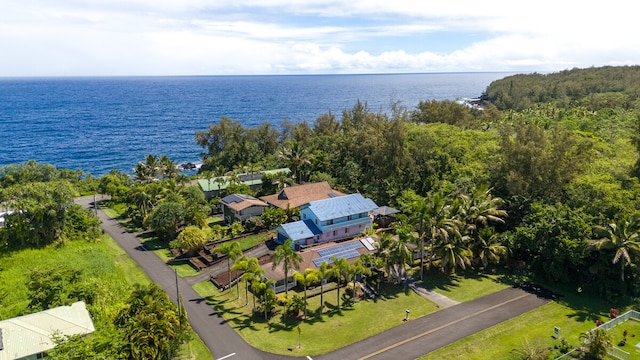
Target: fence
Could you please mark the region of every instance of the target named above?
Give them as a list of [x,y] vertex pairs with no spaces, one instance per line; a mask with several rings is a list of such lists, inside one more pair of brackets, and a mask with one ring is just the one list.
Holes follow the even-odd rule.
[[[592,331],[598,329],[603,329],[606,331],[608,331],[614,327],[630,319],[632,319],[640,321],[640,312],[633,310],[631,310],[619,316],[589,331]],[[616,359],[623,360],[630,360],[630,353],[623,350],[619,348],[614,346],[610,346],[607,350],[607,354],[612,357]],[[570,352],[561,356],[556,358],[555,360],[562,359],[571,355],[579,349],[575,349]]]

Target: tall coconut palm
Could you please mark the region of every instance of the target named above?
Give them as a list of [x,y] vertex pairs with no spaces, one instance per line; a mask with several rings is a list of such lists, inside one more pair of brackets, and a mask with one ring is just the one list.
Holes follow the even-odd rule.
[[141,217],[143,219],[150,213],[153,208],[157,203],[157,198],[149,190],[149,185],[140,184],[132,188],[129,193],[129,198],[132,203],[136,206]]
[[268,314],[273,307],[275,303],[275,292],[273,288],[275,281],[263,277],[259,280],[254,280],[252,283],[252,287],[254,294],[258,295],[260,299],[260,303],[263,307],[265,319],[268,319]]
[[293,278],[299,283],[303,285],[304,289],[304,318],[307,319],[307,288],[319,279],[318,271],[314,269],[305,269],[304,273],[294,272]]
[[323,290],[324,281],[330,277],[332,273],[332,271],[330,265],[325,261],[323,261],[317,271],[317,273],[320,283],[320,292],[321,290],[320,297],[320,311],[322,314],[323,310]]
[[284,244],[277,246],[274,252],[271,257],[273,263],[272,268],[274,269],[281,264],[283,268],[285,284],[285,295],[288,296],[288,274],[291,269],[298,269],[300,264],[303,260],[301,255],[293,248],[293,239],[287,239]]
[[331,256],[330,259],[332,262],[331,266],[332,270],[332,276],[336,279],[337,283],[337,307],[340,312],[340,308],[341,310],[340,303],[340,295],[341,279],[347,275],[351,266],[351,265],[346,259],[342,258],[338,258],[335,256]]
[[173,178],[177,178],[179,174],[178,167],[176,162],[165,155],[161,155],[158,161],[158,169],[159,173],[164,177]]
[[474,234],[482,228],[487,226],[506,223],[504,219],[508,216],[506,211],[498,208],[504,204],[504,199],[497,197],[492,197],[491,190],[487,185],[481,185],[470,190],[468,194],[464,193],[459,196],[462,201],[462,205],[459,212],[462,220],[466,223],[466,227],[470,234]]
[[[370,276],[372,272],[372,269],[378,268],[377,267],[379,263],[376,258],[372,254],[366,253],[367,254],[362,254],[357,261],[359,264],[367,269],[368,270],[362,273],[365,275]],[[367,282],[367,280],[366,282],[367,277],[365,277],[364,283],[366,287]]]
[[[260,265],[258,259],[254,258],[249,258],[248,263],[247,270],[243,276],[247,282],[247,289],[249,284],[255,281],[260,281],[263,277],[265,271]],[[254,292],[253,301],[253,311],[255,311],[256,305],[256,297]]]
[[472,253],[468,246],[468,236],[459,236],[459,234],[454,236],[449,236],[437,242],[434,247],[434,253],[440,258],[442,270],[450,270],[454,271],[459,266],[463,271],[471,262]]
[[591,241],[591,245],[598,250],[605,249],[611,249],[615,250],[613,264],[620,262],[621,266],[621,280],[624,281],[624,269],[626,264],[631,264],[631,254],[640,254],[640,218],[636,216],[622,218],[616,222],[612,222],[605,226],[594,226],[594,233],[598,238]]
[[161,165],[158,156],[150,154],[145,157],[145,162],[139,162],[134,169],[135,177],[137,181],[145,183],[153,181],[157,175],[161,173]]
[[282,147],[278,153],[278,157],[284,161],[290,168],[296,177],[296,181],[299,182],[303,181],[302,176],[302,172],[303,168],[311,165],[311,156],[307,150],[302,143],[294,141],[287,145]]
[[394,244],[394,240],[392,235],[388,233],[381,233],[379,240],[376,244],[377,251],[376,249],[375,257],[379,259],[383,266],[387,275],[387,281],[390,281],[392,271],[393,263],[392,248]]
[[[424,197],[414,194],[408,195],[408,203],[404,203],[404,211],[409,213],[409,222],[414,225],[414,228],[418,233],[421,254],[420,279],[422,280],[425,266],[424,261],[425,258],[424,251],[426,245],[430,249],[427,258],[430,262],[432,255],[432,250],[436,241],[444,238],[448,238],[449,233],[455,233],[459,232],[459,226],[458,221],[454,218],[450,199],[440,192],[433,192]],[[428,241],[428,245],[424,243]]]
[[[257,258],[243,256],[235,261],[234,265],[232,266],[232,270],[239,271],[243,272],[241,276],[245,283],[245,305],[249,304],[248,303],[248,293],[249,283],[254,280],[258,280],[265,271],[260,266]],[[255,301],[255,295],[254,298]]]
[[507,255],[507,247],[503,245],[501,238],[492,227],[486,227],[479,230],[477,237],[473,243],[473,256],[479,260],[483,267],[487,267],[491,263],[499,263],[500,260]]
[[397,235],[394,239],[391,251],[391,255],[396,271],[396,276],[399,284],[401,276],[406,272],[406,266],[411,264],[413,260],[413,255],[411,250],[408,245],[414,241],[414,237],[410,228],[406,226],[401,226],[395,229]]
[[355,298],[356,293],[356,280],[359,275],[367,275],[367,276],[371,274],[371,271],[368,266],[364,264],[361,258],[358,258],[355,262],[351,267],[350,275],[352,283],[353,283],[353,288],[352,299]]
[[231,289],[231,260],[235,261],[237,259],[242,255],[242,251],[238,243],[239,242],[227,242],[215,248],[214,251],[224,256],[227,256],[227,264],[228,272],[227,270],[228,278],[228,285],[230,291]]

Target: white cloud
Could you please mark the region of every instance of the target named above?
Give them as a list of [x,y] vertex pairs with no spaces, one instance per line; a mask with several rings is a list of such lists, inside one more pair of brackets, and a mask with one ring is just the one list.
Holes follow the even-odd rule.
[[[542,0],[525,6],[518,2],[472,1],[441,2],[370,0],[333,1],[319,0],[246,0],[224,1],[192,0],[95,0],[87,3],[74,0],[23,1],[5,3],[0,18],[0,48],[4,50],[0,62],[0,76],[47,75],[146,75],[171,74],[344,73],[471,71],[541,71],[609,64],[640,64],[640,41],[634,13],[622,0],[610,0],[606,5]],[[429,47],[439,42],[448,46]],[[403,39],[400,46],[394,39]]]

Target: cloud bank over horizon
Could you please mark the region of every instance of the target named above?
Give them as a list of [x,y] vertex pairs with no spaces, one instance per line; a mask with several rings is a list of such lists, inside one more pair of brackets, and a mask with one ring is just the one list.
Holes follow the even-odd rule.
[[479,3],[465,0],[438,4],[414,0],[383,1],[379,0],[307,0],[245,0],[227,1],[185,0],[96,0],[89,2],[70,0],[25,0],[3,4],[0,20],[0,48],[4,50],[0,62],[0,76],[76,76],[314,74],[503,71],[515,72],[556,71],[578,67],[640,64],[640,40],[635,13],[627,1],[613,0],[605,4],[565,2],[542,0],[530,5],[514,2],[505,3],[492,0]]

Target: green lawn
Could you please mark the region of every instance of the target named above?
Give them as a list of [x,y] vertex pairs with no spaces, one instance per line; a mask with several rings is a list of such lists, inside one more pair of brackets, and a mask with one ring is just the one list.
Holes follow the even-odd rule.
[[[370,300],[361,300],[353,304],[347,303],[341,312],[336,311],[337,291],[333,290],[324,294],[325,306],[325,314],[319,314],[320,296],[309,298],[309,320],[290,319],[284,323],[281,312],[275,315],[267,322],[260,315],[252,316],[252,296],[250,292],[247,306],[245,298],[244,283],[240,284],[240,299],[238,300],[235,286],[231,291],[221,292],[208,281],[194,285],[194,289],[228,321],[250,345],[268,352],[296,356],[311,356],[326,353],[379,333],[403,323],[406,309],[411,309],[411,319],[437,311],[437,305],[400,286],[390,285],[381,287],[381,296],[377,302]],[[297,348],[298,344],[298,325],[301,329],[300,338],[301,348]],[[341,297],[348,300],[342,288]],[[291,291],[289,297],[295,293]]]
[[266,241],[274,235],[276,231],[270,231],[266,233],[262,233],[250,236],[245,237],[241,239],[237,240],[242,251],[244,251],[262,243]]
[[[579,295],[564,289],[553,289],[563,295],[558,301],[554,301],[524,314],[499,324],[423,356],[420,360],[443,359],[485,359],[489,360],[510,358],[514,351],[521,350],[528,344],[552,349],[552,359],[562,354],[554,347],[559,347],[563,338],[574,348],[580,344],[580,334],[594,328],[596,319],[607,321],[611,305],[598,296]],[[616,304],[617,308],[624,312],[629,304]],[[556,326],[560,328],[560,336],[556,338],[553,331]]]
[[[425,274],[423,277],[423,282],[426,287],[459,302],[466,302],[501,290],[510,286],[501,275],[486,274],[468,271],[462,274],[453,274],[449,275],[441,274]],[[416,273],[415,277],[418,277]]]
[[[640,348],[635,346],[640,343],[640,322],[634,319],[630,319],[609,330],[609,332],[613,345],[625,351],[630,353],[630,359],[640,359]],[[624,339],[624,331],[627,330],[626,344],[622,345],[620,341]]]

